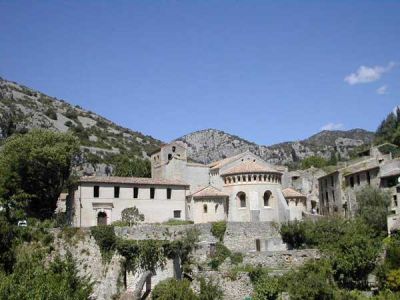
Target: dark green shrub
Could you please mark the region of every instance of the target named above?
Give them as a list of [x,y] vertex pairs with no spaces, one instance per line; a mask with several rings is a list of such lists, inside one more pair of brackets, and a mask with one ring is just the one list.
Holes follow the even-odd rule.
[[57,115],[56,111],[52,108],[48,108],[45,113],[46,116],[53,120],[57,120]]
[[230,255],[231,261],[231,263],[237,265],[235,264],[239,264],[243,262],[243,257],[242,253],[238,252],[235,252]]
[[296,221],[289,222],[281,225],[280,232],[283,242],[287,243],[291,248],[298,249],[303,247],[306,241],[306,223],[301,221],[295,220]]
[[91,234],[94,238],[95,239],[98,246],[99,246],[103,261],[105,262],[109,262],[113,256],[116,244],[116,236],[114,231],[114,227],[111,225],[101,225],[103,226],[99,226],[91,227]]
[[261,278],[269,276],[268,275],[268,271],[267,269],[260,266],[258,266],[256,267],[248,273],[250,279],[253,284],[257,283]]
[[220,242],[222,242],[224,237],[225,231],[226,233],[226,228],[227,224],[226,221],[218,221],[220,222],[216,222],[212,223],[211,232],[213,235],[214,236],[219,239]]
[[187,279],[182,280],[178,280],[171,278],[160,282],[157,284],[152,292],[152,299],[155,300],[198,300],[199,298],[190,287],[190,283]]
[[278,299],[278,296],[281,291],[281,285],[278,278],[277,277],[267,276],[262,276],[256,283],[254,287],[254,291],[253,298],[255,300],[273,300]]

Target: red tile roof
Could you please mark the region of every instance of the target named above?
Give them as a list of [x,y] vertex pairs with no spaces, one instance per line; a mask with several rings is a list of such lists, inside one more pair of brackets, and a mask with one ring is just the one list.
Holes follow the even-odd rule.
[[159,185],[180,186],[189,186],[188,184],[182,181],[178,180],[148,178],[140,177],[131,177],[101,176],[89,176],[85,177],[81,177],[79,182],[84,183],[99,183],[122,184],[127,184],[150,185]]
[[199,190],[191,195],[194,198],[200,198],[217,197],[229,197],[229,195],[224,193],[212,186],[208,186]]
[[264,166],[257,163],[258,162],[250,161],[245,161],[240,164],[229,169],[225,171],[222,175],[230,175],[248,173],[282,173],[270,167]]

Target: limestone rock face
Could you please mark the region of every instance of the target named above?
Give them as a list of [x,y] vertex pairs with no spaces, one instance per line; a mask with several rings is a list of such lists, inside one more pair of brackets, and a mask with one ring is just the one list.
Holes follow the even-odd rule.
[[204,163],[208,163],[241,153],[248,150],[261,157],[268,162],[275,164],[285,164],[299,161],[310,156],[317,155],[329,159],[333,153],[338,153],[341,158],[348,158],[351,150],[358,146],[371,143],[374,137],[374,133],[359,129],[355,129],[347,131],[323,131],[314,135],[307,139],[300,141],[286,142],[268,146],[256,144],[219,130],[211,129],[207,129],[188,134],[177,139],[185,143],[188,147],[188,155],[195,160]]

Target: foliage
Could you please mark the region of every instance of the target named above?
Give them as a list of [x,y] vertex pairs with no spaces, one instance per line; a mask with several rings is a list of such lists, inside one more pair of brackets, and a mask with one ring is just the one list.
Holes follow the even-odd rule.
[[261,278],[268,276],[268,271],[267,269],[262,267],[263,266],[258,266],[250,270],[248,274],[250,279],[253,284],[257,283]]
[[13,265],[15,261],[15,241],[16,231],[14,226],[10,225],[4,217],[0,215],[0,273],[2,270],[8,273],[11,273]]
[[0,199],[9,219],[14,219],[22,218],[25,212],[28,216],[38,217],[42,219],[50,217],[55,210],[58,197],[62,190],[65,182],[69,176],[71,171],[72,160],[79,151],[78,142],[72,135],[43,130],[34,130],[24,135],[14,135],[7,140],[0,153]]
[[[400,233],[398,232],[386,239],[386,247],[385,256],[383,264],[378,267],[377,272],[377,276],[379,283],[381,289],[387,288],[394,291],[398,290],[396,286],[396,279],[399,279],[398,275],[399,275],[398,271],[400,270]],[[390,280],[388,279],[390,275]]]
[[308,262],[298,269],[286,275],[282,281],[283,284],[288,292],[289,292],[290,298],[294,300],[333,299],[334,289],[334,285],[332,275],[332,270],[328,261],[319,260],[321,261],[312,261]]
[[163,281],[157,284],[152,292],[152,299],[155,300],[198,300],[199,298],[190,287],[190,283],[187,279],[182,280],[178,280],[170,278]]
[[257,281],[254,287],[254,292],[253,299],[256,300],[273,300],[277,299],[279,294],[281,291],[281,285],[278,278],[276,277],[268,276],[264,276],[257,280]]
[[223,292],[221,288],[219,287],[218,283],[214,283],[211,279],[206,280],[206,279],[202,277],[199,281],[200,281],[200,287],[199,300],[222,300],[223,298]]
[[306,240],[306,229],[307,223],[300,221],[295,220],[295,221],[287,223],[281,225],[280,232],[283,242],[287,243],[291,248],[295,248],[296,249],[300,248],[305,244]]
[[233,253],[224,245],[220,242],[216,242],[216,250],[215,255],[214,255],[209,263],[209,265],[212,269],[217,270],[220,265],[225,261],[225,259],[229,257],[231,259],[231,263],[234,264],[238,264],[242,262],[243,261],[243,257],[241,253],[237,252]]
[[290,222],[284,226],[285,241],[296,241],[292,244],[299,247],[315,247],[322,251],[329,259],[332,266],[334,278],[341,287],[348,288],[363,288],[366,286],[367,275],[375,268],[376,260],[380,247],[380,239],[376,237],[376,232],[361,219],[349,220],[338,218],[327,218],[314,222],[303,222],[301,225],[296,222]]
[[19,300],[38,299],[61,300],[68,299],[73,300],[78,299],[88,299],[92,292],[92,284],[88,278],[82,277],[78,277],[78,273],[75,262],[69,252],[63,260],[58,256],[52,261],[45,266],[44,261],[46,257],[46,252],[32,244],[30,245],[22,245],[18,252],[18,258],[12,274],[8,275],[0,275],[0,299]]
[[127,222],[129,226],[135,225],[136,224],[144,220],[145,219],[144,214],[141,214],[135,205],[134,207],[126,208],[122,211],[121,215],[122,217],[122,221]]
[[169,219],[168,221],[161,223],[164,225],[168,225],[172,226],[179,225],[184,225],[193,224],[193,221],[185,220],[173,219]]
[[397,270],[393,270],[389,271],[387,277],[386,281],[387,288],[388,288],[393,291],[397,291],[396,292],[400,291],[400,269],[395,269]]
[[99,246],[103,261],[108,263],[111,259],[114,253],[116,244],[116,236],[114,231],[114,227],[110,225],[103,225],[99,226],[91,227],[91,234],[94,238],[95,239],[98,246]]
[[217,222],[212,223],[211,229],[211,233],[212,233],[214,237],[218,238],[221,243],[223,240],[226,229],[226,225],[227,227],[226,221],[219,221]]
[[151,177],[151,165],[149,160],[145,160],[127,156],[128,155],[117,156],[114,160],[114,169],[113,174],[114,176],[131,177]]
[[57,120],[57,115],[56,111],[52,108],[48,108],[45,113],[46,116],[53,120]]
[[396,113],[391,112],[386,118],[386,119],[382,121],[378,128],[376,132],[376,136],[375,143],[379,144],[387,142],[392,143],[396,145],[400,145],[400,108],[397,108]]
[[301,169],[307,169],[311,167],[320,168],[321,168],[328,165],[329,163],[327,160],[319,156],[310,156],[301,161]]
[[386,234],[387,230],[387,221],[388,209],[391,201],[389,193],[380,189],[369,186],[367,186],[359,191],[356,195],[358,206],[357,214],[365,221],[365,223],[372,227],[377,234]]

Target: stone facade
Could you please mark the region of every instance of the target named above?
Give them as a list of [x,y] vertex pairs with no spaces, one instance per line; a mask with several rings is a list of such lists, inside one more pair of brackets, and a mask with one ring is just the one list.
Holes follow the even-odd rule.
[[391,153],[385,154],[378,150],[383,146],[378,146],[370,149],[366,155],[347,163],[342,164],[334,171],[319,178],[319,200],[321,213],[324,215],[331,215],[335,214],[352,217],[357,209],[356,193],[364,187],[369,185],[377,188],[381,188],[389,192],[392,198],[391,209],[398,214],[400,205],[397,200],[400,192],[398,185],[398,179],[400,175],[400,159],[392,159]]
[[307,205],[289,205],[290,201],[283,196],[282,186],[288,182],[287,167],[273,166],[249,151],[206,165],[188,161],[186,146],[178,141],[164,146],[158,151],[151,155],[151,162],[152,178],[94,177],[82,177],[76,190],[71,193],[67,205],[70,219],[73,226],[86,227],[102,224],[110,224],[121,219],[122,211],[127,208],[136,206],[140,213],[144,214],[146,223],[160,223],[173,219],[193,221],[195,223],[204,223],[225,220],[232,222],[284,222],[295,219],[301,219],[303,214],[308,210]]

